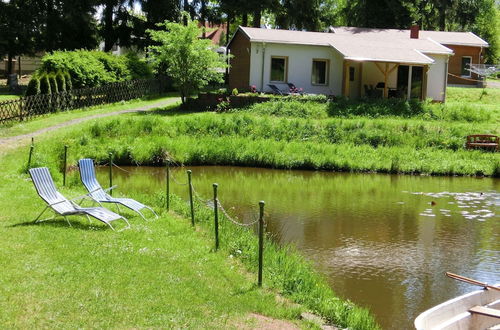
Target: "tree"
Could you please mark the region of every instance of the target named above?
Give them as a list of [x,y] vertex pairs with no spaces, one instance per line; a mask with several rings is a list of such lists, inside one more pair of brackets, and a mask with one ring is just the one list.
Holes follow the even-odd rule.
[[167,21],[159,25],[165,28],[165,30],[148,30],[152,40],[160,45],[150,47],[153,62],[157,68],[165,65],[167,74],[173,79],[175,86],[180,90],[182,103],[185,103],[186,98],[193,92],[207,85],[211,82],[223,82],[223,70],[227,65],[224,57],[215,52],[215,47],[210,40],[198,38],[201,34],[201,30],[198,26],[198,22],[190,20],[185,13],[187,25]]

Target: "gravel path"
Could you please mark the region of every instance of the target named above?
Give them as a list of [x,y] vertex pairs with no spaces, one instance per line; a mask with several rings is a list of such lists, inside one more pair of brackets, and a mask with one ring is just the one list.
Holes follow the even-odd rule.
[[23,142],[29,142],[32,137],[35,137],[48,132],[94,119],[118,115],[128,113],[144,112],[152,109],[169,105],[179,101],[179,98],[174,98],[166,100],[160,102],[151,104],[143,107],[131,109],[123,110],[107,113],[93,115],[74,119],[51,126],[43,128],[33,132],[15,136],[0,138],[0,151],[5,151],[16,147],[23,144]]

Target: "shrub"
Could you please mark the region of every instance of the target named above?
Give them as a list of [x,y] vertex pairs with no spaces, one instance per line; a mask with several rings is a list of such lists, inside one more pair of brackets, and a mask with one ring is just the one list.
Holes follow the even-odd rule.
[[51,91],[52,94],[58,93],[59,92],[58,87],[57,81],[56,79],[56,75],[53,73],[48,73],[47,76],[49,80]]
[[70,75],[69,72],[65,71],[64,70],[63,74],[65,78],[65,83],[67,92],[68,91],[73,89],[73,87],[72,80]]
[[28,84],[27,89],[25,94],[26,96],[37,95],[41,93],[40,88],[40,79],[35,75],[34,75]]
[[48,75],[46,74],[42,74],[40,77],[40,93],[43,94],[51,94],[51,86]]
[[58,71],[55,76],[58,90],[60,92],[65,92],[66,90],[66,82],[65,75],[60,71]]
[[239,93],[237,88],[234,88],[232,91],[232,95],[235,96],[237,96]]
[[153,72],[151,67],[145,60],[140,58],[136,53],[132,52],[125,55],[126,60],[128,69],[130,73],[132,79],[147,79],[153,77]]
[[120,57],[98,51],[93,51],[80,50],[76,51],[56,51],[50,54],[45,55],[42,59],[42,65],[38,72],[43,73],[62,71],[69,73],[72,80],[71,88],[94,87],[109,83],[126,80],[130,79],[130,73],[127,67],[125,57]]

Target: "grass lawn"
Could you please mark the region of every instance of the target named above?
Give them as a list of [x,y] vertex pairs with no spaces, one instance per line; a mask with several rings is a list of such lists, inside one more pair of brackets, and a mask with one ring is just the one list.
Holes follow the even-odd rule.
[[6,137],[29,133],[45,127],[59,124],[70,120],[89,116],[97,114],[102,114],[117,111],[138,108],[169,100],[173,101],[177,99],[177,93],[169,93],[160,97],[147,97],[140,99],[87,108],[59,112],[55,114],[51,114],[34,118],[24,122],[10,121],[0,126],[0,137]]
[[4,101],[13,100],[20,98],[20,96],[18,95],[10,95],[0,94],[0,102]]
[[[85,218],[78,220],[70,216],[74,227],[70,227],[61,219],[34,225],[32,221],[44,206],[26,175],[19,172],[20,164],[26,161],[24,151],[19,150],[2,157],[0,204],[2,211],[0,217],[0,265],[2,272],[0,279],[0,324],[5,328],[79,328],[83,327],[112,328],[150,328],[154,327],[197,328],[212,328],[250,326],[256,321],[249,316],[251,312],[279,319],[288,319],[299,326],[308,327],[307,323],[297,320],[301,308],[276,299],[274,291],[255,288],[255,275],[249,276],[238,262],[223,253],[215,253],[204,229],[193,230],[188,220],[171,213],[163,212],[153,198],[132,195],[153,204],[161,215],[159,220],[145,222],[138,216],[125,212],[132,224],[132,229],[114,233],[99,223],[89,226]],[[84,192],[77,186],[61,189],[66,196],[76,196]],[[60,175],[54,175],[60,187]]]

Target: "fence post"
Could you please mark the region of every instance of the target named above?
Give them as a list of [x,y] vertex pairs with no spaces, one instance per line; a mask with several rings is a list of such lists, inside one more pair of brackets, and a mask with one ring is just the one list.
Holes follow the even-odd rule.
[[30,146],[29,156],[28,160],[27,169],[27,173],[31,167],[32,156],[34,148],[34,144],[32,143]]
[[169,162],[167,159],[166,166],[166,207],[167,211],[169,211],[170,203],[169,199],[170,193],[170,183],[169,185],[170,177],[170,173]]
[[214,199],[214,218],[215,238],[215,251],[217,251],[219,247],[219,237],[218,218],[218,200],[217,193],[218,185],[217,183],[213,183]]
[[[113,183],[112,178],[112,172],[113,158],[113,154],[111,151],[109,154],[109,187],[111,188]],[[112,189],[110,189],[109,194],[112,195]]]
[[259,242],[258,253],[259,251],[258,260],[259,263],[258,268],[258,286],[261,287],[262,285],[262,280],[263,258],[263,247],[264,241],[263,243],[264,235],[264,208],[265,202],[260,200],[259,204],[260,208],[259,221],[259,233],[258,231],[259,238]]
[[64,148],[64,155],[63,172],[63,186],[67,185],[66,184],[66,178],[67,160],[67,155],[68,145],[65,145]]
[[192,172],[191,170],[187,170],[188,179],[189,193],[190,204],[191,214],[191,222],[193,227],[195,225],[194,212],[193,196],[192,185],[192,180],[191,178]]

